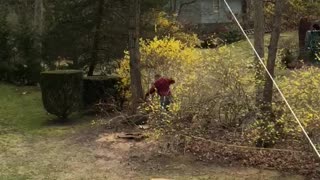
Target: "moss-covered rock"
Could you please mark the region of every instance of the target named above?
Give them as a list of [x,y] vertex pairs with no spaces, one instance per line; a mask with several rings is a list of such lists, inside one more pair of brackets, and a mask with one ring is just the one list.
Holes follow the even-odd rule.
[[78,70],[60,70],[56,71],[49,71],[41,73],[41,77],[40,81],[42,94],[43,105],[48,112],[57,116],[60,118],[65,119],[73,112],[77,111],[80,107],[82,103],[82,82],[83,72]]

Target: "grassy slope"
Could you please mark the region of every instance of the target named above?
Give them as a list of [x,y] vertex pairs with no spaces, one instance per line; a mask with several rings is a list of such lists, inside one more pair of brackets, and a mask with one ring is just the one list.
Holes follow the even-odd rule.
[[[244,60],[253,60],[254,56],[253,57],[254,53],[249,43],[245,40],[244,40],[228,45],[232,47],[232,52],[230,53],[230,57],[235,59]],[[298,42],[298,35],[296,31],[291,31],[293,32],[286,32],[281,34],[279,42],[279,49],[284,48],[297,48]],[[268,47],[268,46],[270,39],[270,34],[265,35],[265,57],[267,57]],[[211,53],[214,52],[210,49],[207,49],[203,51],[207,53]],[[252,43],[254,43],[253,39],[251,36],[249,37]],[[249,61],[244,61],[247,62],[251,62]]]

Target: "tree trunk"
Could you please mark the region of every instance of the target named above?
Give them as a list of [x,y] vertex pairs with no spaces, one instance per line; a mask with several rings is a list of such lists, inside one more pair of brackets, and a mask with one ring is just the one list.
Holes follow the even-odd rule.
[[[269,130],[267,134],[266,131],[267,127],[275,121],[275,116],[273,115],[272,108],[273,85],[271,78],[266,74],[266,79],[264,83],[263,100],[259,107],[261,111],[260,117],[257,118],[264,121],[259,125],[261,129],[259,133],[259,137],[256,141],[256,146],[261,147],[267,148],[273,146],[277,138],[277,134],[272,134]],[[277,52],[278,42],[280,35],[281,26],[282,10],[283,0],[276,0],[274,17],[273,18],[273,27],[269,47],[268,55],[267,68],[273,78],[274,76],[274,72],[276,56]],[[278,130],[277,124],[275,122],[275,130]]]
[[177,13],[177,0],[173,0],[173,13]]
[[170,13],[171,15],[176,13],[176,11],[177,3],[176,5],[177,1],[175,0],[171,0],[169,1],[170,5]]
[[130,65],[130,69],[131,85],[132,101],[131,106],[132,104],[132,113],[136,113],[137,108],[140,100],[143,99],[144,94],[143,93],[142,85],[141,81],[140,60],[139,42],[140,10],[140,0],[130,0],[129,19],[129,43]]
[[307,31],[311,29],[311,27],[312,23],[310,22],[309,18],[305,17],[303,18],[301,18],[299,24],[299,28],[298,33],[299,31],[299,58],[305,58],[305,40]]
[[100,39],[101,29],[103,18],[104,6],[105,0],[98,0],[97,8],[96,25],[94,35],[93,43],[93,47],[91,56],[91,60],[88,73],[87,75],[90,76],[92,76],[96,65],[98,61],[98,56],[100,43]]
[[[276,0],[275,11],[275,13],[273,19],[273,25],[270,42],[269,47],[267,64],[267,68],[272,76],[273,77],[274,77],[274,73],[276,57],[278,48],[278,43],[280,36],[281,28],[282,10],[283,4],[283,0]],[[273,82],[270,77],[266,73],[266,81],[264,86],[263,99],[263,110],[265,114],[271,118],[272,112],[272,107],[273,87]]]
[[35,77],[30,79],[32,79],[31,82],[27,82],[33,84],[39,82],[39,78],[38,78],[41,71],[41,67],[43,50],[43,45],[42,40],[43,42],[44,22],[44,10],[45,12],[44,4],[44,0],[35,0],[34,3],[33,31],[34,33],[35,31],[35,40],[33,45],[36,51],[34,53],[35,55],[34,60],[28,62],[34,69],[33,68],[34,75],[31,76]]
[[[264,10],[263,12],[264,7],[263,0],[255,0],[254,3],[254,46],[257,51],[257,52],[261,58],[264,58],[264,43],[265,25]],[[255,71],[256,85],[256,103],[258,107],[260,107],[262,103],[262,98],[263,88],[261,82],[262,82],[264,78],[263,73],[263,68],[259,61],[260,60],[256,57],[254,62],[256,73]]]
[[251,17],[251,0],[242,0],[242,10],[243,16],[242,14],[242,19],[244,26],[245,29],[249,29],[253,27],[250,27]]
[[44,4],[43,0],[35,0],[34,9],[34,25],[35,31],[37,34],[37,35],[41,36],[43,34],[44,28]]

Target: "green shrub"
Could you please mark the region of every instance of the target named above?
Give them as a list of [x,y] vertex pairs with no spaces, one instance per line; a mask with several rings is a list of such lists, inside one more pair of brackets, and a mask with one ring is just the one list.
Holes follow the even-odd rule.
[[40,79],[42,94],[43,103],[45,108],[48,112],[57,116],[63,119],[67,118],[71,113],[79,109],[82,101],[82,78],[83,74],[82,71],[74,70],[60,70],[58,71],[49,71],[41,73],[41,79]]
[[117,101],[117,102],[121,101],[120,98],[120,92],[118,87],[118,83],[121,81],[120,77],[116,76],[91,76],[89,77],[85,77],[83,80],[83,98],[84,104],[85,106],[89,106],[93,105],[97,103],[101,100],[103,100],[107,101],[112,99]]
[[223,36],[220,38],[224,39],[225,43],[230,44],[236,42],[237,42],[243,39],[243,36],[239,30],[231,30],[226,33],[224,33],[220,36]]

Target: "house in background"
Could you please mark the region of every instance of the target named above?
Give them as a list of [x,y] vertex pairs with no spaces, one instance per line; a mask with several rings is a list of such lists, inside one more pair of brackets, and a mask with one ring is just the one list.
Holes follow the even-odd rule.
[[[171,2],[170,7],[174,8],[177,14],[177,18],[182,24],[191,26],[195,27],[200,31],[206,33],[223,30],[226,26],[225,25],[233,22],[231,15],[224,2],[224,0],[171,0]],[[245,14],[247,10],[246,0],[227,0],[227,1],[234,12],[239,18],[239,20],[243,20]]]

